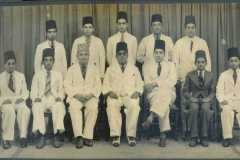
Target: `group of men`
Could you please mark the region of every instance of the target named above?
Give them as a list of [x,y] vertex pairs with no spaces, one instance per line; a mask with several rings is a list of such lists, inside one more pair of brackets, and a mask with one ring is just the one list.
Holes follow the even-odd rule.
[[[181,94],[183,101],[181,108],[190,110],[187,119],[190,130],[190,138],[189,146],[194,147],[200,142],[204,147],[208,146],[208,126],[212,116],[211,107],[216,96],[222,109],[221,116],[223,132],[223,146],[227,147],[231,144],[233,123],[235,113],[240,123],[240,95],[238,91],[240,87],[239,54],[238,48],[229,48],[227,52],[228,56],[229,68],[220,75],[217,86],[211,70],[211,59],[206,41],[196,35],[196,24],[194,16],[185,16],[185,36],[179,39],[174,45],[172,39],[162,33],[163,20],[160,14],[152,14],[151,23],[152,34],[143,38],[138,46],[137,39],[127,31],[128,25],[127,13],[122,11],[117,14],[116,22],[118,27],[118,32],[109,38],[107,42],[106,53],[101,39],[93,35],[95,27],[93,17],[89,16],[83,17],[82,28],[83,35],[74,41],[71,56],[71,65],[67,70],[66,52],[63,44],[56,40],[57,28],[55,20],[47,20],[46,25],[47,40],[37,46],[34,63],[34,74],[31,87],[30,97],[32,104],[31,110],[26,105],[26,101],[29,97],[29,93],[24,75],[15,69],[16,59],[14,51],[5,51],[4,56],[5,71],[0,74],[0,104],[1,108],[3,149],[11,148],[11,142],[14,138],[14,126],[16,117],[20,132],[20,147],[27,147],[27,132],[31,111],[33,116],[33,124],[32,131],[36,136],[37,141],[36,147],[40,149],[46,145],[46,127],[44,113],[49,110],[52,114],[54,136],[52,145],[57,148],[62,147],[61,135],[64,131],[64,117],[66,112],[63,100],[67,97],[73,130],[76,149],[85,146],[93,146],[93,133],[98,114],[98,105],[100,93],[106,97],[108,122],[110,127],[110,135],[112,139],[112,145],[116,147],[120,145],[122,118],[120,112],[123,106],[126,117],[126,135],[129,146],[136,146],[136,131],[140,109],[139,100],[143,92],[150,106],[150,111],[148,116],[142,124],[143,128],[148,129],[155,118],[159,120],[160,133],[159,146],[166,147],[166,132],[170,130],[169,111],[176,98],[175,86],[178,84],[182,85]],[[143,79],[138,68],[134,65],[141,62]],[[106,61],[109,66],[106,70]],[[84,114],[81,113],[84,107]]]

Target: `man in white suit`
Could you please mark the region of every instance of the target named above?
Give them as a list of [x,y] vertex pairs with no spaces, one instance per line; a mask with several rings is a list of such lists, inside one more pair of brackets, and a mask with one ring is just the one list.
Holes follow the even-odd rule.
[[173,47],[173,43],[172,39],[168,36],[162,33],[163,27],[163,23],[162,16],[159,14],[153,14],[151,20],[151,25],[152,31],[153,33],[143,38],[140,43],[139,46],[137,54],[137,61],[143,64],[142,69],[144,77],[146,77],[145,74],[148,73],[149,69],[151,69],[152,64],[156,63],[155,62],[153,55],[154,50],[155,40],[161,40],[165,41],[165,55],[164,59],[167,60],[171,60],[171,52]]
[[54,49],[52,48],[43,49],[42,58],[44,69],[36,73],[35,74],[32,81],[31,92],[31,98],[33,105],[32,104],[33,120],[33,126],[32,131],[38,135],[38,142],[36,145],[37,148],[40,149],[44,147],[46,142],[45,141],[46,126],[44,116],[45,111],[50,111],[52,115],[53,126],[54,134],[53,145],[56,149],[62,146],[60,139],[60,135],[65,131],[64,125],[65,107],[63,103],[64,96],[63,83],[63,78],[61,73],[53,70],[54,58]]
[[145,122],[143,123],[143,127],[147,129],[150,125],[152,122],[154,117],[158,117],[159,121],[160,131],[160,137],[159,146],[161,147],[165,147],[166,145],[166,131],[170,130],[169,114],[170,110],[170,106],[174,101],[176,96],[175,95],[175,85],[177,81],[176,72],[175,66],[174,63],[164,60],[165,54],[165,41],[161,40],[156,40],[155,43],[154,52],[152,56],[153,56],[155,60],[155,64],[154,62],[151,67],[148,71],[148,75],[146,75],[146,78],[144,77],[145,86],[144,86],[147,96],[147,98],[150,104],[150,114],[147,118]]
[[240,86],[240,71],[239,67],[240,61],[239,59],[240,57],[238,48],[230,48],[226,51],[228,52],[228,58],[229,68],[220,75],[217,86],[216,96],[220,104],[221,110],[222,108],[221,117],[223,136],[223,146],[228,148],[231,144],[231,140],[233,136],[232,132],[234,121],[234,115],[236,115],[236,118],[238,122],[239,125],[240,121]]
[[[73,128],[74,136],[76,139],[76,148],[82,148],[83,144],[87,146],[93,146],[93,134],[96,121],[98,113],[98,106],[99,96],[101,92],[101,80],[100,76],[99,69],[96,64],[90,62],[90,56],[88,51],[87,44],[78,44],[77,56],[78,62],[71,66],[68,70],[66,78],[64,82],[64,86],[68,97],[67,101],[70,103],[69,110],[71,117]],[[84,115],[85,121],[85,126],[83,129],[83,125],[82,108],[85,107]]]
[[90,63],[97,66],[98,69],[99,67],[99,72],[102,79],[103,79],[105,71],[105,51],[103,43],[101,39],[93,35],[94,30],[95,30],[93,21],[93,17],[89,16],[85,16],[87,17],[83,17],[82,24],[82,28],[83,36],[80,37],[75,40],[73,44],[71,56],[71,64],[74,64],[79,63],[77,56],[78,52],[78,45],[81,44],[87,44],[87,48],[89,53],[89,63]]
[[21,73],[15,70],[16,64],[16,59],[14,51],[6,51],[4,54],[4,58],[5,70],[0,75],[0,108],[2,115],[2,136],[3,142],[2,142],[4,150],[5,149],[7,149],[11,147],[11,145],[10,141],[13,141],[14,137],[14,131],[15,121],[17,117],[17,119],[18,127],[20,131],[20,145],[23,149],[23,147],[27,147],[27,138],[26,140],[27,134],[30,115],[30,111],[28,107],[26,105],[26,100],[29,96],[29,91],[28,91],[24,74]]
[[133,64],[128,62],[128,48],[127,43],[123,42],[119,42],[116,46],[116,55],[117,63],[111,65],[107,70],[104,79],[103,90],[103,94],[107,96],[107,110],[108,120],[110,127],[110,135],[113,139],[112,144],[116,147],[120,146],[120,141],[122,120],[120,111],[122,106],[126,107],[125,108],[126,120],[126,131],[128,142],[130,146],[136,146],[136,131],[139,113],[140,109],[139,104],[139,97],[142,93],[143,89],[143,82],[140,74],[137,68]]
[[122,11],[121,11],[117,13],[117,21],[116,19],[117,24],[118,32],[110,37],[107,42],[107,61],[109,65],[116,63],[117,63],[116,56],[116,46],[118,42],[123,42],[127,43],[128,49],[128,63],[135,65],[136,61],[137,47],[137,41],[136,37],[129,33],[128,32],[127,30],[128,26],[128,20],[127,13]]
[[61,72],[63,77],[64,77],[67,71],[67,67],[66,52],[63,44],[59,42],[56,40],[57,30],[57,26],[55,21],[53,20],[49,20],[47,21],[46,22],[46,36],[47,40],[44,41],[39,44],[36,49],[34,63],[34,72],[36,73],[43,69],[44,69],[44,67],[42,63],[42,54],[44,49],[49,48],[53,48],[55,51],[55,56],[54,54],[55,60],[53,67],[53,70],[60,72]]

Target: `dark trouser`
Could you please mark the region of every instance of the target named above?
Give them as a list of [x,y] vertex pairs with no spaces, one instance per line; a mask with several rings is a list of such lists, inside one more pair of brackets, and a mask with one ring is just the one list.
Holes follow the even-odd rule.
[[189,113],[189,117],[188,122],[189,120],[190,134],[191,138],[195,138],[197,137],[204,138],[208,137],[208,132],[209,124],[211,117],[211,112],[210,108],[211,104],[209,103],[201,103],[203,104],[195,103],[190,103]]

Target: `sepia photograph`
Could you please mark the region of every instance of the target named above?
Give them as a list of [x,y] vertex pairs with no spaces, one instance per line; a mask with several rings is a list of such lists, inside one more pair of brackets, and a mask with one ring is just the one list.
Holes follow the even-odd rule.
[[166,159],[170,160],[179,159],[240,159],[240,30],[240,0],[235,0],[0,0],[0,159],[45,160],[112,159]]

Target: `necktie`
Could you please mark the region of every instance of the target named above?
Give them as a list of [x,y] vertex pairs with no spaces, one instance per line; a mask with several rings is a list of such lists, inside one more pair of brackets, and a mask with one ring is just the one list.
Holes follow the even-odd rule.
[[159,77],[161,73],[161,65],[159,61],[158,66],[157,73]]
[[160,40],[160,34],[155,34],[155,40]]
[[124,42],[124,33],[121,33],[121,40],[119,41]]
[[85,79],[86,73],[86,65],[81,65],[81,69],[83,78]]
[[121,65],[121,69],[123,73],[124,72],[125,66],[123,65]]
[[9,82],[8,85],[9,89],[13,92],[15,92],[14,86],[13,77],[12,73],[11,73],[9,78]]
[[198,79],[199,81],[200,87],[203,87],[204,85],[203,71],[199,71]]
[[86,36],[86,43],[89,50],[91,39],[91,37],[90,36]]
[[233,73],[233,77],[234,83],[236,86],[237,78],[237,73],[236,69],[232,70],[235,71]]
[[192,40],[191,39],[190,48],[191,53],[193,49],[193,44],[194,44]]
[[54,43],[54,41],[50,41],[51,45],[50,43],[51,48],[55,49],[53,48],[55,48]]
[[49,96],[51,92],[51,75],[50,71],[47,71],[46,82],[45,87],[45,91],[44,95],[47,96]]

